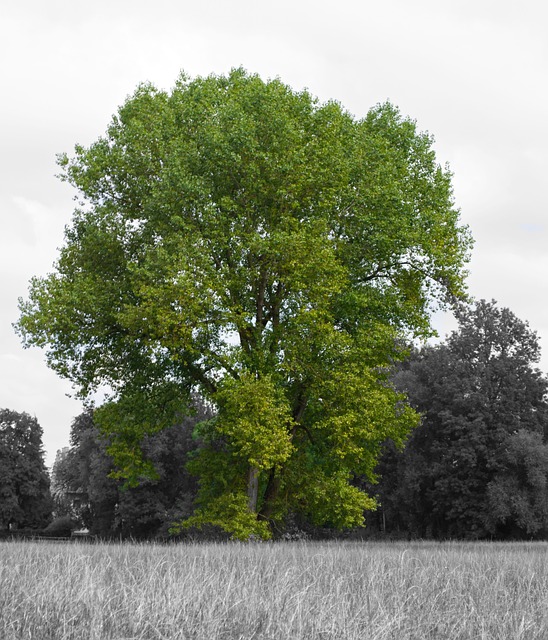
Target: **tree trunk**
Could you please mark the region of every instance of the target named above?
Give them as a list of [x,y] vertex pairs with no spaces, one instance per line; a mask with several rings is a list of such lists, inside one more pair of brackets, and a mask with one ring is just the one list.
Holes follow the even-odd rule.
[[276,474],[276,469],[275,467],[271,469],[267,483],[262,506],[260,513],[260,518],[267,520],[272,516],[274,504],[279,492],[280,486],[280,478],[279,474]]
[[248,502],[249,510],[253,512],[257,511],[258,494],[259,476],[259,470],[255,467],[250,467],[248,479]]

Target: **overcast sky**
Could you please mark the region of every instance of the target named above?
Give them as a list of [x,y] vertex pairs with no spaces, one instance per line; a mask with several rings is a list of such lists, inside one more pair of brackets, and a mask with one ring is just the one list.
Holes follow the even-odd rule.
[[[63,239],[63,229],[71,220],[74,192],[56,178],[55,154],[91,143],[104,132],[114,112],[140,82],[148,81],[169,90],[182,69],[192,76],[226,72],[240,65],[266,79],[278,76],[295,89],[307,88],[321,100],[336,99],[359,118],[374,105],[388,99],[435,137],[439,163],[448,163],[454,174],[455,200],[476,241],[468,285],[473,297],[498,300],[539,333],[544,352],[541,368],[548,372],[548,239],[546,191],[548,171],[548,5],[542,0],[399,0],[279,1],[270,3],[247,0],[97,0],[85,3],[78,0],[4,0],[0,7],[0,64],[3,99],[0,103],[0,407],[35,414],[43,428],[48,464],[52,463],[57,449],[67,445],[71,421],[81,410],[80,404],[67,396],[71,387],[46,368],[41,350],[23,350],[11,326],[17,318],[17,297],[26,295],[29,277],[48,273]],[[451,327],[450,320],[437,319],[441,335]]]

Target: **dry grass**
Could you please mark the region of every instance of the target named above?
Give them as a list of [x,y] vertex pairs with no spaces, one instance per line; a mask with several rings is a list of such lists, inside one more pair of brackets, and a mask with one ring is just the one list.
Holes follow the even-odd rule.
[[74,640],[246,639],[337,640],[477,639],[532,640],[548,638],[548,545],[543,543],[520,544],[286,543],[275,544],[119,545],[0,542],[0,640]]

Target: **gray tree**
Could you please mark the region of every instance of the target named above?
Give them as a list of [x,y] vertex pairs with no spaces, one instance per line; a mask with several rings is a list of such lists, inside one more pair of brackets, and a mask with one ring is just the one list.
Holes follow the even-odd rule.
[[25,413],[20,413],[3,408],[0,412],[0,529],[31,528],[39,528],[45,526],[51,518],[52,504],[49,488],[50,481],[45,464],[42,440],[42,429],[36,419]]

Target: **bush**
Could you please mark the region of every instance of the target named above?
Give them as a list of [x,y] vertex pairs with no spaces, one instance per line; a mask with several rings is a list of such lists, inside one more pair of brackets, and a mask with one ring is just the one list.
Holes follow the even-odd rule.
[[43,534],[47,536],[56,537],[70,537],[73,530],[77,528],[77,524],[68,514],[55,519],[44,529]]

